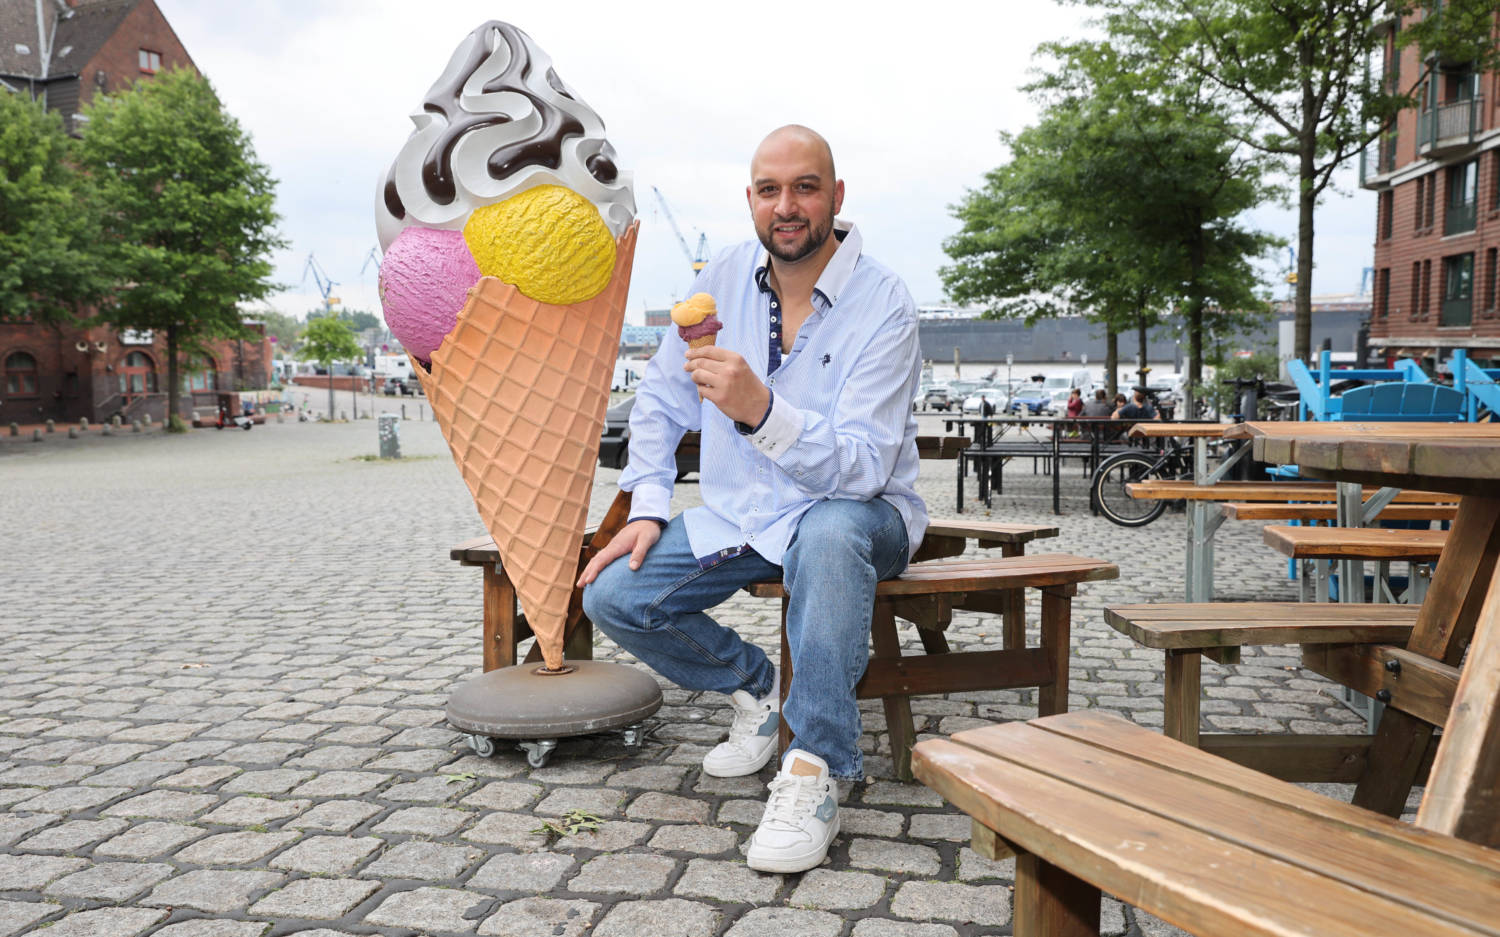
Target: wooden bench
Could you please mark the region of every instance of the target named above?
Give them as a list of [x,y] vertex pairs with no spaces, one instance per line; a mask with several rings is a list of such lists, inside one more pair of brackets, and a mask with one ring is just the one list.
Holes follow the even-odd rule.
[[[1227,518],[1238,520],[1295,520],[1307,522],[1338,520],[1337,504],[1326,503],[1228,502],[1221,505]],[[1380,520],[1450,520],[1455,516],[1457,508],[1454,504],[1407,504],[1390,504],[1379,513]]]
[[[1206,500],[1232,502],[1304,502],[1317,503],[1334,501],[1338,493],[1335,483],[1319,482],[1252,481],[1222,481],[1215,484],[1201,484],[1188,480],[1151,480],[1126,484],[1127,493],[1133,498],[1171,500]],[[1418,503],[1425,504],[1455,501],[1454,497],[1435,492],[1403,490],[1394,495],[1391,503]],[[1362,496],[1366,501],[1376,494],[1376,488],[1364,489]]]
[[1377,562],[1375,578],[1376,602],[1384,598],[1392,602],[1397,600],[1389,585],[1389,563],[1404,562],[1411,564],[1408,593],[1413,603],[1419,603],[1425,590],[1419,566],[1436,562],[1447,539],[1447,531],[1368,528],[1267,525],[1262,531],[1263,542],[1300,565],[1303,601],[1329,601],[1330,563],[1349,560]]
[[[873,656],[855,691],[858,699],[882,699],[896,773],[901,780],[911,780],[910,758],[915,732],[909,697],[914,695],[1037,687],[1039,715],[1067,711],[1072,597],[1080,583],[1118,578],[1118,567],[1102,560],[1059,554],[991,558],[950,558],[913,563],[899,577],[878,582],[872,625]],[[1040,646],[1027,648],[1023,630],[1017,639],[1007,632],[1001,650],[951,652],[944,633],[956,609],[1010,615],[1021,602],[1026,588],[1041,590]],[[757,583],[746,590],[753,596],[782,599],[781,662],[781,695],[783,702],[793,674],[785,627],[787,593],[781,581]],[[925,655],[902,656],[895,620],[899,618],[916,624]],[[791,737],[783,720],[781,742],[784,751]]]
[[1414,826],[1336,801],[1225,761],[1110,715],[1086,711],[972,730],[918,744],[914,757],[915,775],[973,818],[975,850],[994,858],[1016,853],[1014,932],[1018,936],[1099,934],[1101,889],[1192,934],[1243,937],[1414,935],[1500,935],[1500,852],[1456,838],[1446,824],[1431,820]]
[[[1164,734],[1288,781],[1358,781],[1371,740],[1368,735],[1309,736],[1200,734],[1201,663],[1204,656],[1223,664],[1238,664],[1243,646],[1290,645],[1356,645],[1364,643],[1405,644],[1420,613],[1417,605],[1364,605],[1290,602],[1259,602],[1251,603],[1164,603],[1106,607],[1105,621],[1141,645],[1164,651]],[[1361,681],[1371,697],[1383,690],[1406,697],[1419,666],[1402,683],[1393,674],[1389,686]],[[1452,684],[1435,693],[1438,698],[1452,700]],[[1432,699],[1433,693],[1424,687],[1421,695]]]

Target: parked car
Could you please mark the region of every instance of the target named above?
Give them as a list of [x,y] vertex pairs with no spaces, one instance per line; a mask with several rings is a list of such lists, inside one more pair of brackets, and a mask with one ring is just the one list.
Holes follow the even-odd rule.
[[929,409],[940,410],[946,412],[951,410],[953,405],[948,385],[942,384],[935,384],[928,387],[919,398],[919,408],[925,411]]
[[1030,383],[1018,390],[1011,398],[1006,412],[1018,415],[1040,415],[1052,412],[1052,391],[1041,384]]
[[[598,461],[601,467],[623,469],[628,462],[629,418],[636,399],[633,394],[607,409],[604,428],[601,437]],[[681,479],[689,473],[699,471],[699,457],[696,449],[689,454],[677,453],[677,478]]]
[[407,381],[400,377],[387,377],[384,381],[382,388],[383,394],[389,396],[399,396],[410,395],[412,392],[408,387]]
[[998,387],[982,387],[963,400],[962,412],[966,414],[981,414],[987,401],[991,413],[999,413],[1004,411],[1006,405],[1007,389]]

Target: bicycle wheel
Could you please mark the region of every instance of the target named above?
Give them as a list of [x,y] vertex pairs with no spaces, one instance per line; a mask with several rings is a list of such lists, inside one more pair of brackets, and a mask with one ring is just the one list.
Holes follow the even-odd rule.
[[1092,477],[1090,485],[1090,499],[1103,516],[1113,523],[1126,527],[1141,527],[1157,519],[1166,509],[1166,502],[1159,500],[1139,500],[1129,497],[1125,485],[1160,476],[1158,468],[1159,458],[1141,452],[1125,452],[1115,454],[1102,461]]

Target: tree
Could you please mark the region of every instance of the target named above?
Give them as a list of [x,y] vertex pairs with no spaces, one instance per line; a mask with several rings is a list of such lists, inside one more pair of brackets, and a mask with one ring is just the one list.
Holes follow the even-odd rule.
[[292,316],[268,308],[255,311],[251,317],[265,323],[267,335],[276,338],[276,352],[290,358],[297,350],[304,324]]
[[111,281],[107,262],[97,251],[99,220],[90,203],[78,199],[79,179],[68,161],[70,142],[57,115],[48,113],[25,94],[0,91],[0,321],[23,319],[51,323],[64,323],[77,317],[79,304],[95,301],[106,293]]
[[[1415,104],[1415,92],[1441,61],[1468,62],[1478,70],[1493,66],[1498,58],[1491,35],[1495,20],[1494,0],[1451,0],[1423,4],[1386,0],[1072,0],[1108,9],[1104,22],[1113,41],[1156,58],[1166,72],[1186,70],[1211,83],[1232,110],[1221,129],[1280,162],[1295,179],[1298,216],[1295,354],[1305,360],[1311,353],[1311,303],[1314,262],[1314,210],[1338,168],[1388,129],[1400,109]],[[1395,87],[1386,75],[1372,74],[1368,64],[1386,42],[1377,24],[1413,14],[1420,7],[1436,7],[1439,16],[1424,15],[1414,28],[1401,32],[1398,49],[1415,42],[1423,52],[1424,65],[1419,74],[1402,77],[1403,86]]]
[[79,150],[80,162],[90,176],[92,196],[104,211],[104,241],[124,279],[113,303],[100,317],[118,328],[165,331],[168,351],[168,413],[177,417],[180,357],[204,354],[207,340],[248,336],[236,304],[265,297],[277,288],[270,280],[270,253],[285,243],[275,234],[274,183],[266,166],[258,161],[249,138],[221,104],[207,80],[188,70],[173,70],[117,95],[99,98],[84,111],[88,119]]
[[337,360],[356,359],[362,356],[363,352],[349,326],[338,318],[330,317],[319,317],[309,321],[303,332],[301,352],[307,359],[318,362],[328,372],[329,390],[329,419],[331,420],[335,411],[332,368],[332,363]]
[[965,228],[944,246],[957,263],[942,271],[947,288],[956,298],[989,300],[996,312],[1033,315],[1055,314],[1063,303],[1082,306],[1112,334],[1134,328],[1144,349],[1146,330],[1175,305],[1184,313],[1190,345],[1189,394],[1200,384],[1205,334],[1237,329],[1266,305],[1253,294],[1257,278],[1251,262],[1276,243],[1270,236],[1245,229],[1234,219],[1269,195],[1260,160],[1217,130],[1218,108],[1202,81],[1185,74],[1174,84],[1144,81],[1142,63],[1104,44],[1044,45],[1058,66],[1028,89],[1046,106],[1039,123],[1008,140],[1013,161],[989,175],[985,189],[970,194],[956,210]]

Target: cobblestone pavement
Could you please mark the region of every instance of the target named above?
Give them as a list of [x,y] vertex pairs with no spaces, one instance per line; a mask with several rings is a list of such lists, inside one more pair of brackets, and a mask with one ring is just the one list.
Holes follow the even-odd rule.
[[[760,875],[746,869],[740,852],[759,815],[768,770],[758,777],[722,781],[701,774],[697,762],[729,722],[723,699],[669,688],[642,749],[627,749],[616,735],[563,741],[547,766],[533,771],[515,750],[481,760],[443,722],[447,690],[479,669],[480,572],[448,561],[447,548],[482,528],[434,423],[405,423],[401,462],[375,462],[376,425],[272,423],[248,433],[136,434],[0,444],[0,501],[9,543],[0,592],[0,937],[45,929],[50,937],[255,937],[296,933],[337,934],[947,937],[1010,933],[1012,865],[983,860],[967,848],[968,821],[922,786],[894,782],[880,707],[865,707],[868,782],[849,791],[829,862],[801,876]],[[1075,477],[1059,537],[1044,547],[1117,561],[1119,581],[1085,585],[1075,603],[1071,707],[1109,709],[1149,726],[1161,725],[1161,660],[1103,625],[1102,605],[1181,596],[1182,517],[1130,532],[1089,516]],[[1205,666],[1204,720],[1213,730],[1343,732],[1356,722],[1321,681],[1298,673],[1291,649],[1270,649],[1231,667]],[[1218,573],[1222,598],[1295,599],[1283,562],[1261,545],[1256,526],[1228,523],[1220,534]],[[939,733],[1036,714],[1034,691],[955,694],[914,701],[920,732]],[[1048,482],[1021,469],[1007,474],[1007,494],[990,512],[997,520],[1052,521]],[[722,606],[720,617],[772,650],[777,617],[771,603],[740,597]],[[925,463],[921,483],[935,516],[953,516],[954,463]],[[1104,913],[1108,934],[1157,935],[1175,931],[1112,901]],[[994,621],[960,613],[949,635],[958,648],[997,644]],[[600,828],[550,841],[538,828],[576,808],[601,817]],[[617,472],[598,472],[595,518],[611,498]],[[692,481],[679,486],[679,509],[697,497]],[[598,657],[621,656],[601,639]]]

